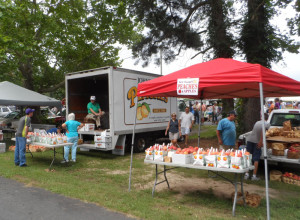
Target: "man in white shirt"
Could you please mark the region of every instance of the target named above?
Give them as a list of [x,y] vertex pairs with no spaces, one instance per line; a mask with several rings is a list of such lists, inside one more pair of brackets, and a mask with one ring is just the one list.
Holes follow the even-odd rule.
[[189,107],[186,107],[185,110],[186,111],[182,113],[179,119],[179,123],[181,126],[181,133],[185,138],[185,145],[187,148],[188,144],[188,136],[191,130],[194,123],[194,115],[189,111]]

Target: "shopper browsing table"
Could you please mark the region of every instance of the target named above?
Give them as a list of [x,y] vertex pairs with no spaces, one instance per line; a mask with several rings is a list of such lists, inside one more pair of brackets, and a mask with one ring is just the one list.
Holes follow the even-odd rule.
[[73,145],[71,146],[65,146],[64,149],[64,160],[61,162],[64,163],[69,162],[69,153],[70,149],[72,149],[71,158],[72,162],[76,162],[76,153],[78,142],[78,130],[85,125],[77,121],[75,121],[75,115],[74,113],[70,113],[68,116],[68,121],[63,124],[62,125],[63,128],[66,129],[67,142],[69,143],[73,143]]
[[186,111],[182,113],[179,120],[179,124],[181,128],[181,134],[185,136],[185,146],[189,145],[188,144],[188,137],[194,123],[194,115],[189,111],[189,107],[186,107],[185,110]]
[[[254,163],[254,166],[253,175],[251,179],[252,180],[260,180],[259,176],[258,178],[257,176],[257,172],[260,159],[261,155],[261,148],[263,145],[263,139],[262,130],[263,120],[259,120],[261,121],[256,122],[250,134],[247,138],[247,151],[251,153],[252,155],[252,159]],[[268,129],[269,125],[267,122],[268,118],[268,114],[266,113],[264,114],[265,122],[265,128]],[[245,179],[249,179],[249,174],[248,171],[245,175]]]
[[28,107],[25,111],[26,115],[22,117],[19,121],[19,122],[16,134],[16,142],[14,158],[14,162],[16,166],[25,167],[27,166],[26,161],[25,152],[26,154],[26,142],[27,136],[31,122],[31,117],[33,116],[33,112],[36,110],[29,108]]
[[169,122],[165,132],[165,134],[166,136],[169,129],[169,138],[171,141],[173,145],[173,146],[177,146],[177,141],[178,139],[181,135],[181,130],[180,125],[177,119],[176,118],[176,114],[175,112],[171,114],[171,120]]
[[217,132],[216,130],[218,140],[220,147],[220,149],[228,149],[233,148],[235,147],[236,133],[236,129],[234,119],[235,121],[236,115],[237,115],[235,111],[230,111],[228,117],[221,120],[218,125],[217,128]]

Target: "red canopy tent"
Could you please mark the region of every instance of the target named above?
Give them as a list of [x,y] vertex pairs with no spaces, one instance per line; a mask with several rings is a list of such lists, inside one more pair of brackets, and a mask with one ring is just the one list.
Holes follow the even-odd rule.
[[[260,97],[262,119],[264,120],[263,107],[263,97],[290,96],[300,96],[300,82],[297,81],[271,70],[258,64],[252,64],[238,61],[231,59],[220,58],[214,60],[194,65],[164,76],[159,77],[155,79],[138,84],[138,92],[137,96],[156,96],[179,97],[184,97],[200,99],[227,98],[237,98]],[[189,78],[198,78],[199,80],[198,95],[177,95],[177,79],[187,79]],[[266,192],[267,214],[267,219],[270,219],[268,186],[268,177],[267,164],[266,147],[265,126],[263,122],[263,135],[265,170]],[[131,158],[129,182],[129,190],[130,192],[133,149],[134,131],[133,129],[133,135],[131,153]]]
[[[138,96],[156,96],[179,97],[184,97],[202,99],[225,98],[235,98],[260,97],[259,88],[259,83],[263,83],[264,89],[264,97],[289,96],[299,96],[300,92],[300,83],[297,81],[273,71],[258,64],[252,64],[238,61],[231,59],[220,58],[214,60],[194,65],[175,72],[152,80],[141,83],[138,86]],[[199,78],[199,96],[185,96],[177,95],[177,78]]]

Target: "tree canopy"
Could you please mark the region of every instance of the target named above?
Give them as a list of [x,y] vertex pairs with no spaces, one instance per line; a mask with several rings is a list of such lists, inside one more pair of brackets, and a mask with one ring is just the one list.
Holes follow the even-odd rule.
[[120,64],[118,53],[120,49],[115,44],[122,44],[130,46],[133,42],[139,38],[137,31],[139,26],[132,21],[128,15],[126,8],[127,1],[107,0],[98,1],[94,0],[1,0],[0,6],[0,80],[8,80],[24,86],[29,89],[41,92],[56,91],[60,87],[64,85],[64,74],[70,72],[110,65],[116,66]]

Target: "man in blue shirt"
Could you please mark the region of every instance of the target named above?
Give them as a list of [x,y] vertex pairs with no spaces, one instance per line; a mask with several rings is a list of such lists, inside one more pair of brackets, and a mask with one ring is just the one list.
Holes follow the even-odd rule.
[[51,133],[58,134],[64,133],[62,131],[62,126],[60,125],[58,125],[54,128],[49,129],[48,128],[47,133],[53,134]]
[[217,133],[218,140],[220,147],[220,149],[228,149],[233,148],[235,147],[236,135],[236,129],[234,119],[235,121],[236,115],[237,115],[235,111],[230,111],[228,117],[221,120],[218,125],[216,133]]

